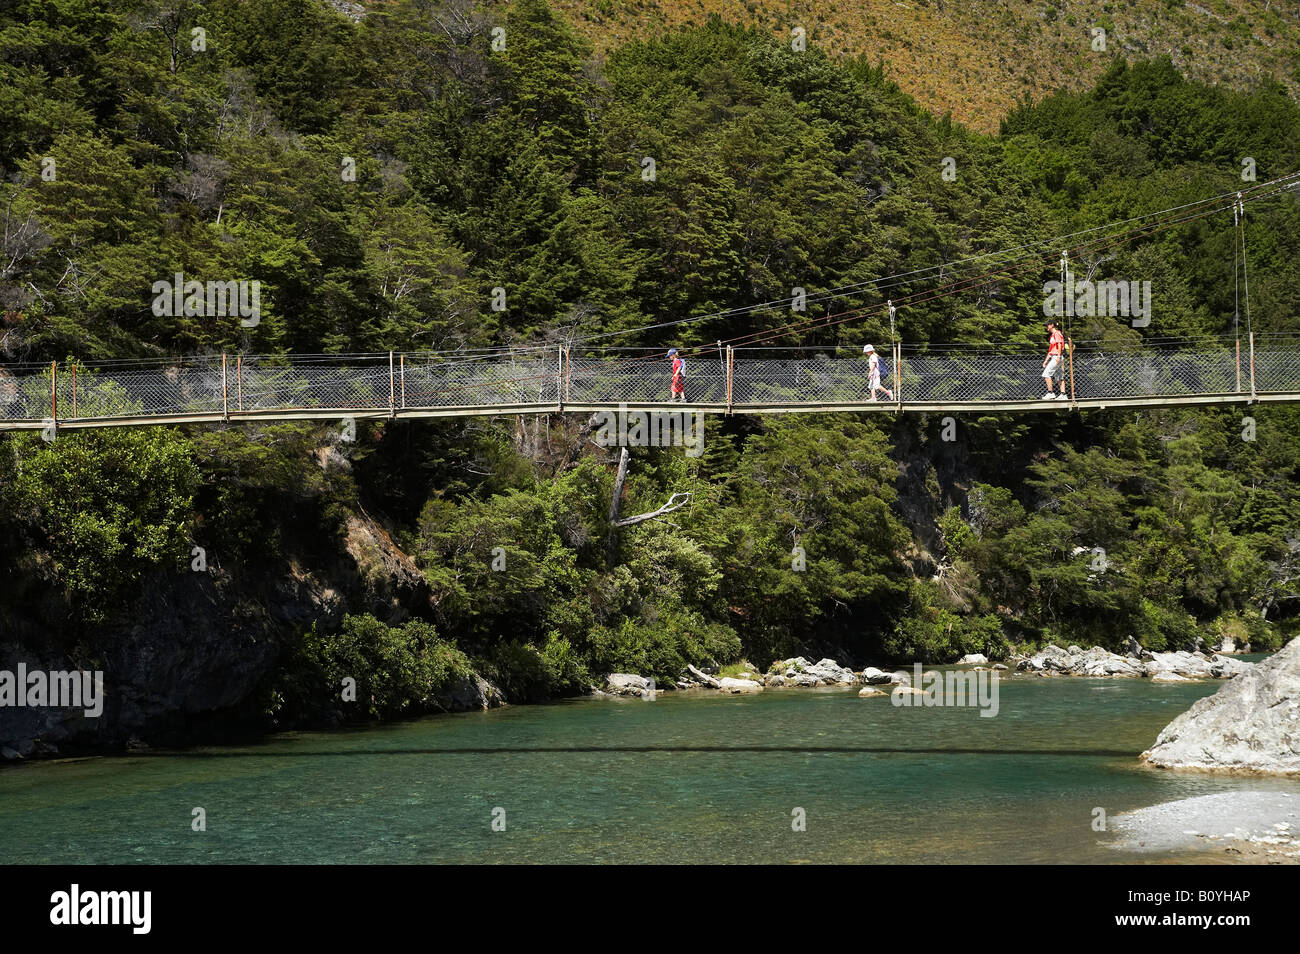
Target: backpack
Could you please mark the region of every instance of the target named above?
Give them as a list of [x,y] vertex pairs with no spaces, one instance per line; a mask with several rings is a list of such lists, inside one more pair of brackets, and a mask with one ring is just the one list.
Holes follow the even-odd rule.
[[684,378],[685,376],[686,363],[684,358],[677,356],[678,365],[678,369],[677,371],[678,375]]
[[878,359],[877,365],[880,378],[883,382],[889,375],[889,369],[885,360],[877,355]]

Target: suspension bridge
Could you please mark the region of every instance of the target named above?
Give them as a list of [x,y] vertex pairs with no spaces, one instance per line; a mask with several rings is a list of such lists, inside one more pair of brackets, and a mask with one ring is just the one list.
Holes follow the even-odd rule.
[[866,359],[831,348],[717,348],[712,356],[700,348],[690,357],[684,402],[670,403],[670,369],[662,349],[588,349],[578,353],[563,346],[460,356],[413,352],[333,356],[206,356],[181,359],[0,365],[0,430],[342,418],[407,418],[626,410],[761,414],[808,412],[1061,412],[1071,410],[1223,404],[1300,403],[1300,335],[1247,335],[1240,338],[1162,339],[1125,347],[1072,347],[1065,356],[1060,400],[1043,400],[1043,351],[981,347],[881,346],[887,368],[877,400],[872,400]]
[[[444,352],[392,352],[345,355],[207,355],[176,358],[0,364],[0,430],[51,430],[157,424],[357,418],[409,418],[610,411],[693,411],[705,413],[890,412],[1058,413],[1069,410],[1227,404],[1300,403],[1300,333],[1256,333],[1252,330],[1246,232],[1246,207],[1300,190],[1300,172],[1235,191],[1067,235],[798,297],[539,345]],[[1035,282],[1059,265],[1060,300],[1068,332],[1076,281],[1071,262],[1085,264],[1089,288],[1094,271],[1124,246],[1200,220],[1229,217],[1233,232],[1233,307],[1231,336],[1159,339],[1126,332],[1067,346],[1056,400],[1043,400],[1044,349],[906,342],[896,323],[896,315],[956,295],[995,301],[1008,281]],[[670,402],[671,371],[664,349],[607,346],[609,339],[634,333],[661,339],[672,329],[702,321],[777,314],[789,308],[788,323],[689,348],[684,402]],[[867,361],[840,326],[871,317],[885,367],[879,391],[871,387]],[[826,314],[792,317],[806,306],[866,295],[877,302]],[[815,347],[772,344],[791,335],[824,337],[835,327],[836,345]],[[1110,282],[1108,304],[1125,283]]]

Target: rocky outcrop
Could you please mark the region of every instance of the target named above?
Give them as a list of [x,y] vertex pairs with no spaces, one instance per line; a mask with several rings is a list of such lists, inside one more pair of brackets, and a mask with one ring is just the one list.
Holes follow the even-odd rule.
[[986,665],[990,662],[984,654],[975,653],[977,654],[967,654],[960,658],[957,663],[959,665]]
[[605,683],[605,692],[612,695],[645,697],[655,692],[655,684],[653,679],[635,674],[613,673],[606,676]]
[[346,519],[344,545],[355,566],[350,568],[359,579],[360,587],[353,587],[363,599],[366,611],[393,626],[430,609],[430,588],[422,572],[411,557],[398,547],[381,524],[363,510],[358,514],[351,514]]
[[1300,775],[1300,637],[1269,658],[1247,669],[1213,695],[1199,700],[1187,711],[1172,721],[1159,735],[1154,746],[1142,754],[1141,759],[1151,765],[1173,768]]
[[720,680],[717,688],[723,691],[735,694],[762,691],[764,687],[762,683],[751,679],[725,677]]
[[453,712],[484,710],[501,706],[506,702],[499,688],[477,673],[471,673],[441,690],[436,696],[435,703],[442,711]]
[[363,5],[353,0],[326,0],[327,4],[339,13],[351,20],[355,22],[361,21],[366,15],[367,11]]
[[764,680],[765,685],[772,687],[791,686],[806,687],[855,685],[859,681],[857,675],[850,669],[841,666],[833,660],[826,658],[812,664],[802,656],[777,661],[772,664]]
[[1085,650],[1073,645],[1066,649],[1052,645],[1031,656],[1017,660],[1016,671],[1031,673],[1093,677],[1146,677],[1164,681],[1186,679],[1229,678],[1249,670],[1252,665],[1225,656],[1183,651],[1168,653],[1156,653],[1140,650],[1141,655],[1123,656],[1098,647]]

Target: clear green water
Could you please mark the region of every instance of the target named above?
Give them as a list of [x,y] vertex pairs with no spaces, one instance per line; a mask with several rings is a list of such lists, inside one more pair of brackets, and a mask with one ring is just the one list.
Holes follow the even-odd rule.
[[[0,862],[332,863],[529,862],[1104,862],[1168,860],[1118,851],[1090,827],[1094,806],[1116,812],[1179,798],[1237,789],[1300,790],[1300,783],[1227,778],[1144,769],[1135,760],[1168,721],[1219,684],[1156,684],[1146,680],[1045,679],[1022,677],[1002,681],[998,717],[980,718],[976,709],[893,707],[887,699],[858,699],[855,690],[785,690],[743,697],[697,693],[663,694],[656,700],[588,700],[433,718],[374,729],[279,736],[258,746],[24,765],[0,771]],[[551,751],[474,754],[438,752],[450,748],[745,746],[905,748],[909,753]],[[207,831],[191,832],[191,809],[206,809]],[[807,831],[792,832],[793,808],[806,809]],[[506,831],[491,830],[492,809],[505,808]],[[974,747],[1000,754],[959,754],[941,750]]]

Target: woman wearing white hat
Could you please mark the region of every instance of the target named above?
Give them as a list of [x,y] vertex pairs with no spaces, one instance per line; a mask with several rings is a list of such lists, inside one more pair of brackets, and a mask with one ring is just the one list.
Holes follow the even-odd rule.
[[863,353],[869,355],[869,384],[871,392],[871,401],[877,401],[877,391],[884,391],[888,400],[894,400],[892,391],[882,386],[881,382],[882,362],[872,344],[865,344]]

